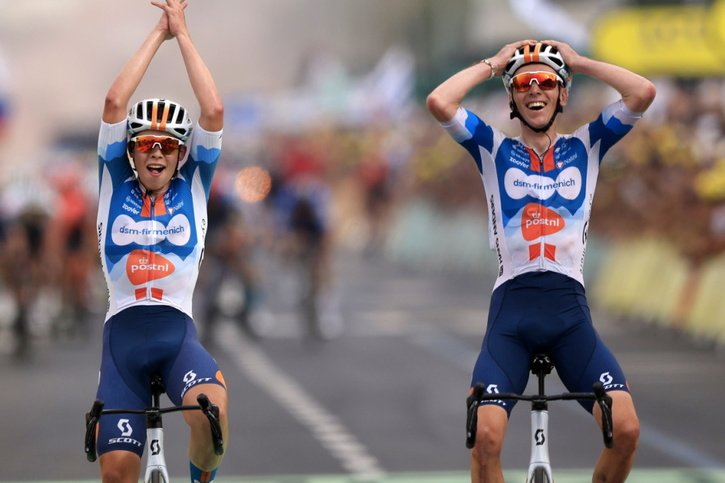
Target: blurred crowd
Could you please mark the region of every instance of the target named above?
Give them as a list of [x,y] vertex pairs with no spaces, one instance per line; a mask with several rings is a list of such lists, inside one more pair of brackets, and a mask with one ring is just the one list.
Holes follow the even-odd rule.
[[725,83],[723,79],[708,79],[699,81],[679,82],[659,82],[658,87],[659,102],[632,135],[628,137],[610,159],[608,168],[602,172],[603,179],[599,186],[599,193],[594,205],[595,227],[605,233],[616,236],[651,234],[669,241],[694,267],[722,253],[725,248]]
[[[225,132],[225,147],[210,202],[210,229],[195,309],[200,324],[210,332],[214,321],[223,311],[252,335],[259,335],[253,323],[254,313],[283,295],[269,291],[275,286],[264,281],[271,271],[305,260],[303,284],[318,302],[312,315],[319,320],[336,317],[334,255],[337,249],[372,257],[383,253],[388,230],[400,206],[423,197],[445,211],[469,210],[484,214],[483,190],[477,171],[465,151],[451,140],[417,101],[401,116],[382,116],[372,122],[347,124],[325,122],[282,132],[259,130],[244,140],[245,133]],[[657,80],[658,99],[633,132],[606,157],[592,213],[592,234],[618,238],[653,234],[671,242],[694,266],[723,252],[725,241],[725,79],[702,79],[686,81]],[[100,324],[105,308],[95,234],[96,182],[95,144],[89,143],[66,153],[51,149],[52,157],[37,173],[8,180],[0,197],[0,284],[0,327],[6,334],[0,342],[20,353],[26,348],[19,341],[37,338],[82,337],[89,323]],[[571,100],[562,120],[567,131],[595,117],[604,103],[615,99],[614,94],[589,81],[574,82]],[[515,134],[503,88],[473,98],[466,105],[505,131]],[[233,278],[233,302],[219,297]],[[328,326],[323,336],[336,332]]]

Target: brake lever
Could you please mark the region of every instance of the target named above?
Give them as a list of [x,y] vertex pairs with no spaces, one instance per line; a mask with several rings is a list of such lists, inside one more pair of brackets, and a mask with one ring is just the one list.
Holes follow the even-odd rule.
[[96,461],[97,456],[96,449],[96,428],[98,423],[104,406],[104,402],[100,400],[95,400],[91,409],[85,416],[86,427],[85,440],[85,446],[84,450],[88,461],[92,462]]
[[481,384],[476,384],[473,389],[473,392],[466,398],[467,409],[466,432],[466,447],[471,450],[475,445],[477,426],[477,410],[481,402],[481,399],[484,392],[484,386]]
[[593,391],[596,397],[596,400],[602,412],[602,434],[605,447],[611,449],[613,445],[613,432],[612,409],[612,398],[605,391],[601,382],[596,382],[593,386]]
[[210,423],[210,426],[212,441],[214,448],[215,454],[220,456],[224,454],[224,446],[219,417],[220,412],[218,406],[210,402],[208,398],[205,394],[199,394],[197,397],[197,401],[202,411],[207,417]]

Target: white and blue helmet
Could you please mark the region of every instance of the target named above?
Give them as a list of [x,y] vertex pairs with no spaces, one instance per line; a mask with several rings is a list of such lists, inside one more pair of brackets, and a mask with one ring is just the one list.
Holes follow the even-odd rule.
[[505,86],[508,91],[512,79],[518,69],[524,65],[533,64],[543,64],[551,67],[567,89],[571,84],[571,73],[562,56],[557,47],[542,42],[538,42],[534,44],[527,44],[517,49],[505,67],[503,74],[503,81]]
[[141,132],[148,130],[164,131],[184,142],[188,140],[191,134],[192,128],[192,122],[186,109],[180,104],[170,100],[154,98],[155,99],[146,99],[138,102],[130,109],[127,120],[127,126],[129,138]]

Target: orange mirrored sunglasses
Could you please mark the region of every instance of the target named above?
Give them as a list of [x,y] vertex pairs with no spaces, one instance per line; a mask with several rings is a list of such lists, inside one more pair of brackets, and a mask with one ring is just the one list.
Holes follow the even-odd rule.
[[512,79],[510,85],[515,91],[520,93],[527,92],[531,89],[532,83],[535,82],[541,90],[551,90],[556,88],[561,81],[557,75],[551,72],[541,71],[534,71],[517,74]]
[[170,155],[177,151],[184,143],[177,138],[165,136],[142,135],[132,138],[130,141],[135,143],[135,147],[138,152],[145,153],[153,151],[158,145],[163,155]]

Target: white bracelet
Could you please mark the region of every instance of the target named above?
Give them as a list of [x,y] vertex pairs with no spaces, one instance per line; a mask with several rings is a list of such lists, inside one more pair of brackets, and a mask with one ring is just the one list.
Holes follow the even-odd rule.
[[484,59],[479,62],[484,63],[490,67],[491,72],[489,77],[488,80],[493,79],[495,76],[495,72],[494,67],[491,62],[487,59]]

